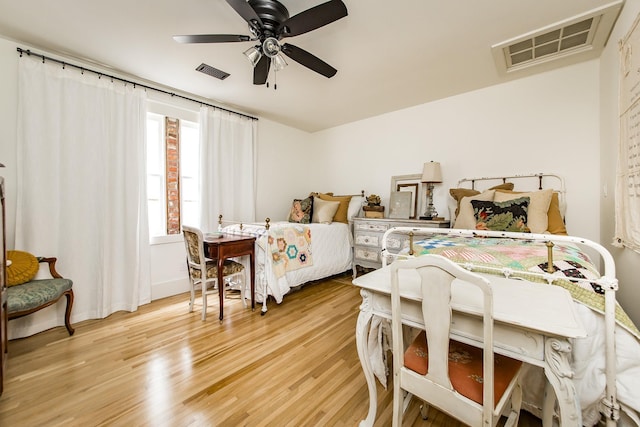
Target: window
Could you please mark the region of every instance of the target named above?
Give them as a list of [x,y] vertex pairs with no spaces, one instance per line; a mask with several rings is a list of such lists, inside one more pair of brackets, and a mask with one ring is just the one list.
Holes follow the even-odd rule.
[[200,165],[199,156],[199,127],[197,123],[182,120],[180,128],[180,165],[182,213],[182,223],[197,226],[200,222],[200,199],[199,176]]
[[158,114],[148,113],[147,118],[147,191],[150,237],[166,235],[165,182],[165,165],[164,154],[165,148],[164,137],[165,133],[164,128],[164,117]]
[[199,123],[183,119],[174,118],[151,112],[147,116],[147,184],[149,224],[150,238],[181,234],[181,224],[199,225],[200,190],[199,189]]

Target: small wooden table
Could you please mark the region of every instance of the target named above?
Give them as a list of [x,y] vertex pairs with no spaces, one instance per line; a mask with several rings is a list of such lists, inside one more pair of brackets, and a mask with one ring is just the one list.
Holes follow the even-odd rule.
[[223,237],[204,236],[204,242],[205,250],[209,258],[213,259],[217,259],[218,284],[220,309],[219,320],[222,321],[223,317],[224,284],[223,279],[223,270],[224,260],[230,258],[248,255],[250,260],[250,270],[251,308],[255,311],[255,237],[247,236],[224,235]]

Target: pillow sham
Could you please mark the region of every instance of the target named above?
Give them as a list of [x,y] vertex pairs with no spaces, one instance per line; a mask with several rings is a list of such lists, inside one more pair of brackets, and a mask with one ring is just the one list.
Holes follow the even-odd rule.
[[320,198],[314,198],[312,220],[313,223],[320,223],[331,224],[333,220],[334,216],[338,209],[340,205],[340,201],[327,201]]
[[348,223],[348,210],[350,201],[353,196],[334,196],[324,193],[320,193],[313,199],[317,200],[320,199],[326,201],[335,201],[339,202],[339,207],[335,213],[332,221],[337,222]]
[[304,199],[294,199],[292,205],[289,216],[288,220],[289,222],[307,224],[311,222],[313,210],[313,196],[310,196]]
[[364,196],[352,196],[349,202],[347,214],[347,220],[350,221],[355,217],[359,215],[364,199]]
[[[476,195],[481,194],[481,192],[473,189],[463,188],[451,188],[449,191],[450,195],[457,201],[455,215],[457,217],[459,213],[460,205],[462,198]],[[490,190],[502,189],[507,190],[513,190],[514,184],[510,182],[500,184],[492,187],[487,190]]]
[[454,224],[454,229],[475,229],[476,224],[473,207],[471,203],[472,200],[489,201],[493,201],[495,192],[497,190],[488,190],[484,192],[476,195],[463,197],[460,202],[460,208]]
[[548,226],[548,219],[547,214],[553,193],[553,189],[545,189],[541,190],[528,192],[516,192],[504,190],[496,190],[494,202],[502,202],[523,197],[530,197],[528,209],[528,214],[527,225],[532,233],[546,233]]
[[474,200],[471,201],[474,211],[474,216],[476,220],[476,229],[483,230],[514,232],[530,232],[527,226],[527,214],[530,197],[522,197],[502,202]]

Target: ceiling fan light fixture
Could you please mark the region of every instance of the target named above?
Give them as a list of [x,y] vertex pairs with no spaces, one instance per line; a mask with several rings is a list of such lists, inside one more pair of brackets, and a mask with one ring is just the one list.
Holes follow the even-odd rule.
[[282,54],[277,54],[276,56],[272,57],[271,62],[272,60],[272,65],[274,69],[275,72],[280,71],[284,69],[288,64]]
[[255,67],[257,63],[258,63],[262,56],[262,54],[259,49],[257,45],[248,49],[244,52],[243,53],[251,63],[254,67]]
[[273,37],[267,37],[262,44],[262,50],[266,56],[272,58],[276,57],[279,53],[281,49],[280,45],[277,39]]

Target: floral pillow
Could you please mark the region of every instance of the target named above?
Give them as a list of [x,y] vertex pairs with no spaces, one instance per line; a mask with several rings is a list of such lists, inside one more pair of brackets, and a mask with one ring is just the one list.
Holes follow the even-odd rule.
[[527,215],[530,197],[522,197],[516,199],[500,202],[476,200],[471,200],[476,221],[476,229],[497,231],[518,232],[531,232],[527,226]]
[[294,199],[290,212],[288,220],[290,222],[307,224],[311,223],[312,216],[313,200],[313,196],[310,196],[304,199]]

